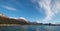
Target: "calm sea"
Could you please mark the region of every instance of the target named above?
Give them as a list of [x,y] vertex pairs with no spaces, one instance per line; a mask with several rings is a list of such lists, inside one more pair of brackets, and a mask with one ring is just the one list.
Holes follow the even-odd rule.
[[37,26],[39,25],[35,26],[29,25],[31,26],[26,25],[24,26],[0,26],[0,31],[60,31],[60,26]]

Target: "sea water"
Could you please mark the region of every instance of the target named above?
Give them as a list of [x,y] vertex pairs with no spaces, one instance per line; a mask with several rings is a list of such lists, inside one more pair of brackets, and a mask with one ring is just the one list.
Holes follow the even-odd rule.
[[24,25],[22,26],[0,26],[0,31],[60,31],[60,26],[45,26],[33,25]]

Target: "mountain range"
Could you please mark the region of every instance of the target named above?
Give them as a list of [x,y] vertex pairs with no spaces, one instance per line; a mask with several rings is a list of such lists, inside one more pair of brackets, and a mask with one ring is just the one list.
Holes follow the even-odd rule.
[[12,18],[8,18],[10,17],[3,15],[5,14],[0,14],[0,24],[15,24],[24,25],[28,25],[29,23],[29,22],[22,18],[16,18],[18,19]]
[[24,18],[25,17],[15,18],[11,18],[3,14],[0,14],[0,27],[3,23],[4,25],[3,26],[7,25],[8,23],[9,27],[11,25],[15,26],[13,25],[44,25],[55,26],[60,26],[60,24],[55,24],[49,23],[43,24],[43,23],[31,22]]

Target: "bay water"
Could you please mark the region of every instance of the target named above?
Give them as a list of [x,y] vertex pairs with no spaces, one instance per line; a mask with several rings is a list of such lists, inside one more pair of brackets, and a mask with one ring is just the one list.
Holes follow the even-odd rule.
[[60,31],[60,26],[45,26],[33,25],[24,25],[22,26],[0,26],[0,31]]

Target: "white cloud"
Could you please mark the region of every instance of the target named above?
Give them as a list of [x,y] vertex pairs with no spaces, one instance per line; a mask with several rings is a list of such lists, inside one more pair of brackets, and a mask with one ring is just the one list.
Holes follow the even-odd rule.
[[55,14],[59,13],[60,11],[60,1],[59,0],[55,0],[53,6],[52,4],[52,9]]
[[16,11],[16,9],[12,7],[8,6],[1,6],[4,8],[8,10],[15,11]]
[[55,14],[51,11],[50,7],[51,9],[50,4],[51,0],[42,0],[38,2],[40,6],[40,7],[45,9],[46,16],[44,20],[46,20],[47,21],[52,19],[52,16]]
[[[58,0],[53,0],[55,1],[49,0],[36,0],[38,1],[34,0],[33,2],[35,3],[36,1],[38,3],[40,8],[44,8],[45,10],[46,17],[42,20],[44,21],[48,21],[52,20],[55,15],[56,14],[60,12],[60,1]],[[52,3],[53,3],[53,4],[52,5]]]

